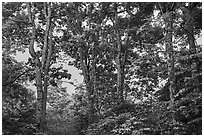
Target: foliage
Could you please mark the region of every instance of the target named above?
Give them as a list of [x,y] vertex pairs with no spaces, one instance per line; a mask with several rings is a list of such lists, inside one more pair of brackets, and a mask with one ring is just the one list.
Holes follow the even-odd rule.
[[[7,99],[3,99],[3,108],[2,113],[3,111],[2,122],[2,128],[3,134],[9,135],[24,134],[24,135],[31,134],[35,134],[36,132],[36,126],[37,126],[35,122],[35,103],[33,99],[32,98],[33,95],[27,92],[31,92],[24,88],[25,89],[19,89],[14,92],[21,92],[20,98],[12,97],[7,97]],[[15,88],[17,88],[16,85]],[[32,99],[33,101],[30,100]]]
[[[51,3],[52,15],[53,35],[52,40],[53,50],[47,78],[49,79],[47,99],[47,112],[46,119],[47,121],[46,134],[78,134],[101,135],[178,135],[202,134],[202,45],[198,45],[195,41],[202,31],[202,3],[198,2],[181,2],[177,3],[173,2],[162,3],[112,2],[105,3],[101,2],[89,3],[91,2],[73,2],[55,3]],[[31,32],[26,7],[26,3],[16,3],[8,2],[2,4],[2,47],[3,51],[2,58],[3,62],[2,67],[2,83],[3,87],[2,91],[3,121],[3,134],[35,134],[37,125],[35,123],[35,113],[36,99],[33,92],[27,89],[24,84],[28,81],[32,81],[36,78],[34,69],[36,65],[33,59],[29,58],[27,63],[19,63],[13,57],[17,51],[24,52],[29,45]],[[37,3],[33,2],[33,8],[35,9],[36,37],[35,50],[41,60],[44,42],[45,28],[44,3]],[[58,64],[59,60],[82,71],[84,79],[84,83],[76,85],[72,82],[67,82],[76,86],[75,93],[71,95],[67,93],[68,89],[61,87],[62,80],[70,80],[72,75],[61,66],[55,66],[54,63]],[[167,49],[168,45],[171,45],[172,53]],[[124,100],[120,103],[119,99],[121,95]],[[45,74],[41,69],[43,78]],[[169,23],[169,17],[173,18]],[[172,25],[170,30],[168,24]],[[119,93],[119,88],[123,91]],[[67,59],[71,57],[71,61]],[[117,86],[121,83],[121,87]]]
[[35,96],[33,91],[26,88],[24,85],[20,84],[22,82],[26,80],[26,78],[20,77],[22,78],[15,81],[11,81],[16,78],[15,77],[19,75],[19,72],[22,73],[22,64],[13,59],[9,56],[5,56],[5,54],[4,53],[3,60],[3,74],[2,78],[3,82],[2,93],[2,128],[3,134],[9,135],[24,134],[35,134],[36,130],[35,115]]
[[102,119],[98,122],[91,125],[89,127],[87,130],[87,134],[96,135],[173,135],[178,134],[182,135],[195,134],[201,134],[200,129],[196,128],[195,127],[196,123],[198,127],[199,123],[200,124],[201,120],[200,118],[193,121],[191,121],[195,124],[194,128],[192,123],[185,124],[181,122],[177,122],[173,124],[169,109],[166,109],[166,103],[155,103],[151,105],[148,105],[148,101],[143,104],[138,104],[134,106],[135,108],[135,112],[129,112],[121,113],[118,115],[113,115],[106,117]]
[[72,131],[73,127],[69,128],[70,126],[70,122],[71,118],[69,117],[68,117],[70,112],[69,109],[69,105],[71,101],[69,97],[70,95],[67,93],[65,88],[59,88],[57,87],[49,86],[48,92],[47,117],[47,128],[46,130],[47,134],[71,134],[75,132],[76,131]]
[[66,91],[66,89],[54,87],[50,86],[49,90],[48,95],[47,122],[47,131],[46,129],[47,134],[55,134],[68,135],[66,134],[72,135],[79,134],[83,134],[83,130],[86,129],[87,125],[88,112],[87,105],[87,98],[84,91],[83,92],[83,87],[78,86],[77,90],[78,92],[70,96]]

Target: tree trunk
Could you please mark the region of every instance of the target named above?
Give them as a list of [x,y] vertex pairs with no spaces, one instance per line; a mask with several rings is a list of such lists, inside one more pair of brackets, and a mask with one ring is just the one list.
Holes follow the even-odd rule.
[[173,124],[175,122],[174,115],[174,74],[175,76],[174,67],[174,57],[173,53],[174,54],[172,41],[173,31],[173,19],[172,12],[170,11],[166,14],[168,15],[166,20],[166,25],[167,31],[166,35],[167,41],[166,46],[167,58],[168,70],[168,74],[170,86],[169,85],[170,97],[170,106],[172,117]]
[[116,2],[114,6],[115,10],[115,14],[114,33],[116,36],[116,43],[117,47],[116,45],[117,51],[116,63],[117,69],[117,89],[118,99],[119,97],[118,103],[120,104],[124,102],[123,93],[123,87],[124,79],[124,75],[122,67],[122,61],[121,63],[122,59],[121,60],[122,56],[122,46],[120,33],[118,29],[118,15],[117,10],[117,6]]
[[50,29],[51,15],[51,9],[50,2],[47,6],[47,3],[44,3],[44,11],[46,22],[46,26],[44,40],[44,44],[42,52],[42,70],[44,69],[46,61],[46,59],[48,52],[47,53],[48,49],[48,43],[49,35],[48,37]]
[[[34,5],[31,3],[27,3],[27,6],[29,21],[31,23],[32,27],[31,33],[32,33],[31,39],[29,47],[29,52],[32,57],[35,61],[35,68],[36,78],[37,96],[36,115],[36,124],[39,125],[39,129],[37,130],[37,134],[44,134],[44,133],[46,126],[46,108],[47,96],[48,76],[49,69],[52,51],[52,42],[51,44],[52,38],[52,31],[50,31],[51,11],[51,3],[47,4],[44,4],[45,8],[46,9],[44,10],[49,12],[44,14],[46,14],[46,28],[44,42],[43,52],[42,56],[42,60],[41,63],[39,57],[34,50],[34,45],[36,34],[36,27],[34,22],[35,20],[35,13],[33,12],[31,12],[31,5],[34,10]],[[49,40],[49,49],[48,46],[48,38]],[[50,35],[50,36],[47,35],[51,34]],[[43,74],[44,71],[44,76]],[[43,83],[44,80],[44,85]]]
[[187,13],[186,13],[188,18],[187,21],[187,35],[188,39],[189,47],[191,54],[195,54],[196,52],[195,38],[194,35],[194,25],[193,18],[191,13],[193,9],[192,4],[193,3],[189,2],[188,9],[187,8]]
[[[42,58],[42,71],[44,71],[44,83],[43,87],[44,87],[42,98],[42,108],[41,125],[40,132],[44,134],[44,133],[46,129],[46,111],[47,95],[47,91],[49,75],[48,75],[50,64],[52,52],[52,37],[51,20],[51,3],[48,3],[48,6],[47,4],[43,5],[45,6],[46,25],[45,36],[44,40],[44,44]],[[47,10],[48,12],[47,14],[46,12]]]
[[[42,80],[41,68],[39,67],[41,67],[41,63],[37,54],[35,53],[34,48],[35,37],[36,33],[36,29],[34,21],[35,17],[35,13],[32,13],[31,10],[31,6],[33,6],[33,4],[31,3],[27,3],[27,8],[28,12],[29,22],[32,26],[30,27],[32,27],[31,34],[32,34],[30,43],[29,48],[29,52],[31,56],[35,61],[35,67],[36,79],[37,95],[36,113],[36,124],[40,126],[41,129],[41,127],[40,123],[41,123],[42,105],[42,95],[43,91]],[[37,133],[39,132],[37,129]]]
[[92,109],[93,113],[92,111],[94,118],[93,117],[93,121],[95,117],[95,112],[94,112],[95,110],[94,105],[96,105],[95,101],[96,103],[95,99],[97,92],[97,85],[96,70],[96,66],[97,60],[96,49],[99,44],[99,30],[97,30],[96,35],[94,33],[94,43],[92,47],[92,61],[91,68],[91,72],[90,76],[91,74],[91,79],[90,79],[92,83],[92,90],[91,97],[92,95],[91,101],[92,105]]
[[85,55],[84,57],[83,51],[81,45],[83,43],[79,43],[80,44],[79,47],[78,51],[79,49],[80,58],[80,62],[82,70],[83,76],[84,76],[84,80],[86,85],[86,89],[88,93],[88,96],[90,108],[89,123],[90,125],[93,121],[94,112],[93,95],[92,97],[93,93],[93,85],[90,79],[90,75],[87,69],[87,64],[85,64],[84,60],[87,60],[85,59],[87,58],[84,59]]

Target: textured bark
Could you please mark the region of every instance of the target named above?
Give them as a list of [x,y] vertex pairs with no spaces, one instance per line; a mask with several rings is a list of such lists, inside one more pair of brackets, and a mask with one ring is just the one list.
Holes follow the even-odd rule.
[[186,10],[187,13],[186,14],[188,17],[187,23],[185,24],[187,24],[187,28],[186,31],[187,29],[187,34],[189,46],[189,48],[191,52],[192,53],[196,53],[195,36],[194,38],[194,24],[192,15],[193,7],[192,8],[193,4],[194,3],[189,2],[188,8]]
[[90,94],[91,98],[91,105],[92,115],[95,116],[94,114],[95,114],[94,110],[95,111],[94,105],[97,105],[95,99],[97,92],[97,84],[96,71],[96,67],[97,59],[96,55],[97,57],[96,49],[99,44],[99,30],[97,30],[97,32],[95,36],[94,37],[94,43],[92,47],[92,61],[91,68],[91,72],[90,76],[91,74],[91,80],[90,78],[92,85],[92,92],[90,93],[91,95]]
[[[80,44],[78,51],[79,51],[79,55],[80,55],[80,64],[81,64],[82,72],[83,73],[84,79],[85,80],[85,84],[89,83],[89,76],[88,76],[88,70],[87,70],[87,67],[85,66],[84,59],[83,59],[83,50]],[[81,44],[81,43],[80,43]]]
[[82,71],[84,78],[86,86],[86,89],[88,93],[89,102],[90,108],[89,123],[90,125],[93,121],[94,112],[93,95],[92,97],[93,93],[93,85],[90,79],[90,74],[87,69],[87,64],[83,61],[87,59],[86,58],[84,59],[85,56],[84,56],[82,47],[81,46],[82,43],[78,43],[80,44],[78,51],[79,49],[80,58],[80,62],[82,70]]
[[172,39],[173,33],[173,17],[171,12],[169,12],[167,13],[168,17],[167,15],[166,25],[167,31],[166,36],[167,40],[166,47],[167,57],[168,71],[168,75],[170,84],[169,88],[170,94],[170,107],[172,115],[172,119],[174,123],[175,122],[174,115],[174,74],[175,76],[174,67],[174,60]]
[[122,103],[124,102],[123,93],[123,89],[124,77],[124,73],[122,67],[122,46],[120,33],[118,29],[118,15],[117,10],[117,6],[116,2],[114,6],[115,10],[115,14],[114,33],[116,36],[116,41],[117,55],[116,59],[117,73],[117,92],[119,100],[118,100],[119,102],[117,103]]
[[[42,105],[42,95],[43,89],[42,80],[41,67],[40,69],[41,65],[39,58],[35,52],[34,50],[34,46],[36,31],[36,29],[34,21],[35,18],[34,17],[35,13],[32,13],[31,10],[32,3],[27,3],[28,15],[29,19],[29,23],[30,23],[32,28],[31,32],[32,36],[31,34],[31,39],[29,47],[29,52],[32,57],[35,61],[35,67],[36,79],[37,95],[36,113],[36,124],[40,125],[41,121]],[[37,132],[39,132],[38,130]]]
[[[80,62],[84,79],[86,85],[86,89],[88,93],[89,104],[90,106],[89,124],[93,123],[95,117],[95,113],[94,104],[95,103],[94,99],[94,95],[96,92],[96,63],[97,61],[95,48],[98,44],[98,36],[97,34],[94,45],[90,48],[92,48],[92,52],[91,59],[87,58],[89,57],[84,54],[87,54],[83,52],[83,48],[82,45],[85,44],[83,40],[79,39],[79,47],[78,49],[80,57]],[[92,61],[90,64],[90,59]],[[87,69],[90,68],[89,70]],[[89,61],[87,61],[88,59]]]
[[43,95],[43,91],[42,76],[41,69],[40,67],[36,67],[36,71],[35,69],[36,75],[36,80],[37,94],[37,98],[36,113],[36,119],[37,123],[39,126],[39,131],[38,129],[37,133],[41,133],[42,129],[42,105]]
[[[35,18],[34,19],[35,13],[33,12],[31,12],[31,7],[32,5],[34,9],[34,7],[32,3],[27,3],[27,5],[29,21],[32,27],[31,33],[32,33],[31,39],[29,47],[29,52],[32,57],[35,61],[36,82],[37,92],[37,96],[36,115],[36,122],[39,126],[39,128],[37,132],[39,134],[44,134],[44,132],[46,128],[46,108],[47,96],[48,76],[49,69],[50,65],[52,50],[52,29],[50,29],[51,23],[51,3],[45,4],[44,5],[47,12],[46,15],[46,27],[44,41],[44,45],[42,53],[42,60],[40,61],[39,57],[34,50],[34,45],[36,33],[36,27],[34,22]],[[43,82],[44,80],[44,84]]]
[[47,97],[47,93],[48,81],[49,77],[48,75],[50,64],[52,52],[52,37],[51,20],[51,3],[48,3],[48,5],[46,4],[44,5],[48,12],[46,15],[46,28],[45,33],[44,44],[42,58],[42,71],[44,71],[44,83],[43,87],[44,87],[42,98],[42,109],[41,124],[41,128],[40,128],[42,133],[44,133],[46,129],[46,109]]
[[44,10],[46,22],[46,27],[44,39],[44,44],[42,54],[42,69],[44,69],[46,61],[47,54],[48,48],[48,38],[50,30],[51,18],[51,7],[49,2],[48,6],[45,2],[44,5]]

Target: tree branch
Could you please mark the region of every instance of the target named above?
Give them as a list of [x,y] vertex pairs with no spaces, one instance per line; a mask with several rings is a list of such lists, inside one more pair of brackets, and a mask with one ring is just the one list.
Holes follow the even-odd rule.
[[24,71],[24,72],[20,74],[15,78],[12,80],[8,82],[3,84],[2,82],[2,86],[6,86],[10,85],[20,78],[22,76],[29,71],[34,70],[30,68]]
[[48,39],[50,30],[51,22],[51,6],[49,2],[48,6],[45,2],[44,7],[45,16],[47,23],[46,21],[46,26],[44,39],[44,43],[42,57],[42,69],[44,69],[46,61],[47,56],[48,52],[47,54],[48,44]]

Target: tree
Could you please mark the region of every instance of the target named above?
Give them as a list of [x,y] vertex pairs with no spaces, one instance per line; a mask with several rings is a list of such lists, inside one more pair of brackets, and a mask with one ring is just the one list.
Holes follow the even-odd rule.
[[[46,101],[48,81],[50,76],[49,69],[51,65],[56,58],[57,45],[54,51],[52,46],[57,43],[57,37],[52,35],[54,28],[54,21],[56,20],[51,20],[56,12],[51,12],[51,3],[18,3],[17,7],[14,3],[4,3],[3,8],[4,6],[4,11],[3,18],[5,26],[3,30],[5,35],[4,40],[5,49],[6,49],[12,46],[20,51],[25,49],[29,44],[29,52],[33,60],[29,59],[27,64],[35,68],[36,80],[36,84],[38,93],[38,103],[37,107],[38,109],[37,121],[40,125],[41,120],[40,132],[43,132],[45,123]],[[70,78],[70,73],[68,76],[65,71],[64,73],[60,73],[52,74],[52,76],[57,77],[56,74],[62,75],[62,78]],[[33,48],[37,46],[42,51],[35,51]],[[21,75],[15,78],[19,78],[28,72],[26,71]],[[16,35],[9,35],[14,31]],[[35,77],[30,75],[32,81]],[[15,6],[14,10],[10,10]],[[57,7],[54,3],[53,5]],[[42,59],[40,61],[41,55]],[[29,38],[27,34],[29,34]],[[29,71],[29,66],[28,69]],[[52,63],[51,62],[52,59]]]
[[[42,59],[40,62],[39,55],[37,55],[34,49],[34,45],[36,38],[36,29],[35,20],[36,15],[35,10],[34,3],[27,3],[27,7],[28,13],[29,22],[31,25],[32,30],[31,31],[31,39],[29,47],[29,52],[32,57],[35,61],[36,82],[37,90],[37,123],[39,123],[40,124],[39,133],[44,133],[46,122],[45,118],[46,112],[46,101],[47,95],[48,77],[48,73],[50,65],[51,58],[52,52],[52,37],[51,18],[51,3],[45,3],[43,4],[44,8],[44,11],[46,22],[45,34],[44,39],[44,44],[42,52]],[[45,81],[44,82],[44,83],[41,82]],[[32,6],[32,11],[31,9]]]
[[167,9],[166,12],[161,11],[166,14],[164,21],[165,21],[166,27],[167,28],[166,35],[166,42],[165,46],[167,55],[168,73],[169,80],[168,78],[168,80],[170,84],[169,86],[170,96],[170,108],[171,110],[173,123],[175,123],[174,114],[174,94],[175,90],[174,83],[174,77],[175,73],[174,66],[174,58],[173,41],[173,22],[174,20],[173,15],[174,17],[173,12],[175,3],[169,3],[167,4],[168,10]]
[[[99,51],[98,49],[100,44],[99,35],[101,32],[100,22],[101,18],[92,15],[98,14],[96,10],[95,12],[94,6],[97,6],[98,3],[95,4],[91,3],[70,3],[68,4],[69,12],[66,18],[69,22],[70,23],[67,27],[65,22],[66,30],[65,31],[62,39],[68,42],[69,43],[61,48],[65,49],[66,53],[75,59],[74,63],[76,67],[81,69],[84,77],[84,81],[86,85],[86,90],[87,90],[90,103],[89,102],[90,108],[90,115],[89,120],[91,124],[94,120],[95,114],[95,108],[94,106],[97,93],[97,89],[96,68],[97,70],[96,64],[98,63],[98,59],[97,58]],[[87,28],[81,24],[83,23],[87,23]],[[67,30],[69,30],[69,33],[67,33]],[[88,14],[92,12],[94,13],[90,14]],[[64,38],[68,37],[68,39]],[[71,16],[72,18],[68,17]]]
[[[4,113],[9,120],[9,125],[11,125],[13,117],[16,124],[23,123],[17,119],[25,114],[20,110],[19,104],[25,105],[24,96],[17,96],[13,104],[10,97],[17,93],[27,93],[25,88],[21,83],[27,80],[31,81],[36,80],[34,84],[37,88],[37,99],[36,104],[31,103],[32,107],[36,106],[36,124],[38,124],[38,134],[151,134],[201,134],[202,112],[202,67],[202,56],[201,45],[196,44],[196,38],[199,36],[202,29],[201,16],[201,3],[192,3],[184,2],[174,3],[170,2],[166,3],[139,3],[135,2],[131,3],[127,2],[122,3],[118,2],[108,3],[99,2],[93,3],[83,2],[69,3],[29,3],[3,3],[3,48],[4,52],[3,57],[3,89],[10,94],[5,94],[4,103],[9,109],[4,108]],[[67,63],[79,69],[85,81],[79,86],[71,82],[67,82],[76,86],[77,93],[71,96],[60,85],[65,78],[70,79],[71,75],[61,66],[55,66],[54,63],[59,64],[59,62],[64,64]],[[14,54],[18,51],[24,51],[27,47],[31,56],[25,64],[21,64],[11,58],[10,54]],[[11,109],[13,116],[8,116],[7,110]],[[6,129],[13,130],[13,126],[7,127],[4,124],[7,133]],[[29,105],[24,112],[29,115]],[[34,125],[26,122],[22,125]],[[32,134],[34,129],[27,131]],[[14,131],[12,134],[22,133]],[[12,71],[16,71],[11,76]],[[12,87],[17,87],[15,91]],[[71,61],[66,58],[72,58]]]

